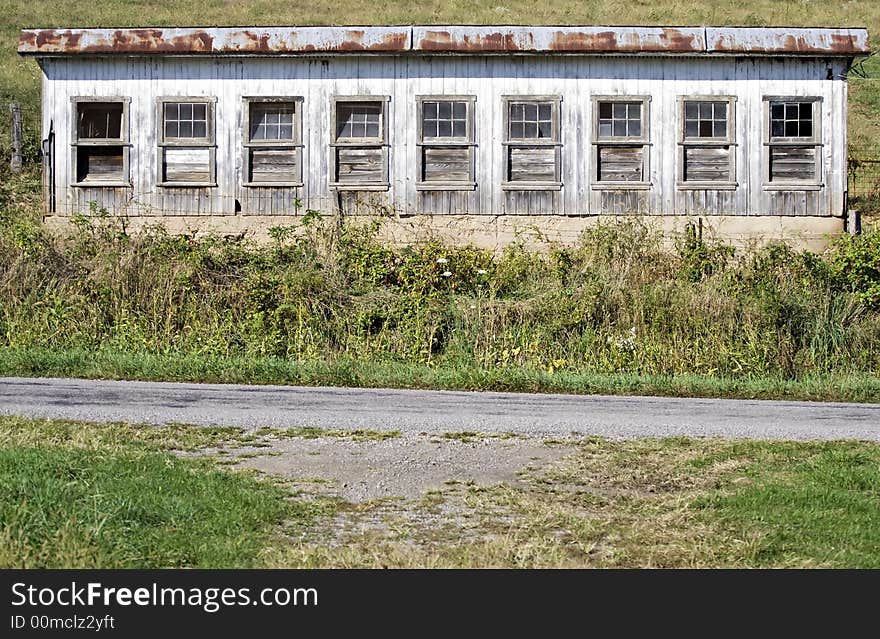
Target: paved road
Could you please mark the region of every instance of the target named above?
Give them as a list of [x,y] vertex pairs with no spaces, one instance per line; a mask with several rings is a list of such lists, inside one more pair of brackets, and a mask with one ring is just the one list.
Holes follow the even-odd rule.
[[860,404],[638,397],[552,395],[336,388],[164,383],[59,379],[0,378],[0,414],[6,414],[101,421],[124,421],[160,424],[171,422],[245,427],[301,427],[395,429],[417,433],[455,431],[506,432],[540,435],[594,434],[617,438],[682,435],[772,439],[830,439],[851,438],[880,441],[880,405]]

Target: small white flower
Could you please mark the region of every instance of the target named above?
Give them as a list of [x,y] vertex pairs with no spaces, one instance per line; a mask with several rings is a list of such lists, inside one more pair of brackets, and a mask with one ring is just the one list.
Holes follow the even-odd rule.
[[453,274],[449,271],[446,271],[442,273],[443,278],[444,277],[448,277],[447,278],[451,276]]
[[487,274],[487,271],[484,269],[478,269],[477,272],[478,275],[482,276]]
[[445,258],[441,257],[436,260],[436,263],[440,264],[444,264],[448,263],[448,260]]

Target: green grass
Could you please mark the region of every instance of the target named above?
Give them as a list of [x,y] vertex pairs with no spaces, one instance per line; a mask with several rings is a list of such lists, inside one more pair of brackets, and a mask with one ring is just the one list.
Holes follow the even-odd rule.
[[630,373],[609,373],[556,371],[551,373],[514,367],[488,369],[476,367],[453,369],[414,363],[376,362],[348,359],[333,361],[303,361],[294,359],[241,357],[217,358],[83,350],[55,351],[36,349],[19,350],[0,348],[0,376],[65,377],[218,383],[243,383],[288,385],[434,389],[444,390],[663,396],[858,402],[880,402],[880,378],[871,373],[815,376],[794,380],[777,377],[729,378],[695,375],[642,375]]
[[[39,69],[34,61],[20,59],[15,52],[20,28],[38,27],[227,25],[398,24],[691,24],[766,26],[867,26],[871,31],[875,48],[880,34],[880,5],[872,0],[844,0],[832,3],[809,0],[746,0],[733,4],[724,0],[705,0],[699,4],[684,0],[559,0],[538,4],[524,0],[485,1],[471,0],[435,0],[415,4],[397,0],[381,3],[346,0],[334,2],[327,0],[290,4],[271,0],[223,1],[197,5],[183,0],[156,0],[144,3],[127,0],[109,0],[99,3],[59,0],[48,3],[1,0],[0,9],[4,18],[0,31],[0,103],[14,98],[22,102],[31,140],[38,139],[34,129],[38,121]],[[851,143],[858,153],[877,153],[880,148],[880,123],[877,99],[880,64],[872,60],[866,67],[870,79],[852,79],[852,108],[849,126]],[[3,150],[8,153],[8,124],[3,117]]]
[[184,427],[160,428],[119,424],[99,425],[76,422],[57,422],[0,417],[0,567],[53,568],[251,567],[259,563],[259,552],[283,523],[311,521],[314,508],[294,501],[278,486],[244,474],[222,471],[208,461],[175,457],[166,450],[199,448],[235,439],[238,431]]
[[266,560],[273,566],[346,567],[569,567],[666,568],[775,567],[877,568],[880,558],[880,445],[861,442],[741,442],[682,438],[648,439],[618,442],[595,438],[575,443],[576,452],[554,466],[523,473],[519,485],[480,486],[456,483],[428,494],[419,502],[403,508],[381,503],[363,505],[350,516],[347,529],[339,530],[334,544],[307,542],[269,549]]
[[[51,568],[251,567],[803,567],[880,568],[880,445],[866,442],[764,442],[677,438],[616,441],[598,438],[554,442],[570,451],[561,461],[524,470],[516,484],[481,485],[452,481],[412,502],[389,499],[350,505],[325,493],[333,488],[319,477],[309,482],[316,494],[306,501],[280,482],[222,468],[216,452],[252,442],[314,435],[306,431],[272,431],[271,438],[245,434],[237,429],[109,424],[0,417],[0,567]],[[366,449],[382,438],[346,436]],[[452,433],[450,439],[471,442],[476,433]],[[174,455],[179,450],[195,451],[196,455]],[[427,437],[436,447],[446,440]]]
[[744,457],[753,459],[743,475],[751,481],[744,487],[696,500],[694,507],[704,510],[705,518],[719,522],[720,527],[740,539],[754,538],[754,543],[746,560],[748,564],[761,567],[788,565],[856,566],[863,568],[880,568],[880,459],[877,446],[838,442],[831,444],[786,444],[760,445],[751,443],[731,445],[724,455],[728,460]]

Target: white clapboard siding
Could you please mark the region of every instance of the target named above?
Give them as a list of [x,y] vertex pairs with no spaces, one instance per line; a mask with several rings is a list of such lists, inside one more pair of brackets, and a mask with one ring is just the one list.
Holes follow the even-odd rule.
[[[132,215],[281,215],[304,209],[368,211],[370,202],[385,202],[403,213],[536,214],[583,215],[604,213],[666,215],[697,212],[748,215],[842,215],[846,184],[846,61],[790,58],[572,56],[419,56],[412,56],[238,57],[87,56],[43,59],[43,132],[55,131],[53,183],[57,213],[69,214],[88,209],[89,202]],[[129,97],[129,188],[76,188],[70,98],[78,96]],[[723,190],[685,188],[678,110],[682,96],[735,97],[733,172]],[[821,135],[816,183],[805,189],[795,183],[772,187],[764,118],[764,96],[820,97]],[[416,96],[446,95],[474,96],[473,182],[458,191],[427,192],[419,185],[433,178],[453,181],[464,175],[464,162],[438,152],[426,163],[430,149],[419,145]],[[302,135],[298,166],[291,156],[264,154],[248,161],[242,138],[243,97],[301,96]],[[620,150],[606,152],[604,167],[596,162],[603,147],[592,138],[595,127],[592,96],[650,96],[648,135],[643,162],[621,162]],[[205,149],[168,149],[172,161],[165,169],[158,138],[157,99],[174,96],[215,98],[215,135],[211,154]],[[505,146],[503,96],[559,96],[559,147],[535,149]],[[334,147],[330,118],[333,96],[387,96],[387,139],[382,147]],[[604,188],[597,180],[599,170],[635,176],[637,163],[645,172],[638,189]],[[510,191],[510,179],[536,179],[562,183],[551,191]],[[358,194],[336,188],[336,182],[373,184],[375,191]],[[268,181],[303,183],[299,186],[251,186],[254,176]],[[710,178],[714,172],[705,158],[691,168]],[[186,180],[188,186],[161,185],[161,177]],[[191,180],[209,182],[212,160],[215,186],[190,186]]]

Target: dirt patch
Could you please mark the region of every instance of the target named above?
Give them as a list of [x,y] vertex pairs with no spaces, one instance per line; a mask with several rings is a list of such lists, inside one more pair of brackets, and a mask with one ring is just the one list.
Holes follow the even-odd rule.
[[530,467],[542,466],[562,458],[571,449],[557,445],[549,446],[539,441],[521,438],[502,438],[470,434],[461,438],[430,437],[423,435],[405,435],[389,439],[359,441],[334,437],[307,438],[299,437],[267,438],[261,448],[246,447],[231,451],[233,458],[238,457],[240,467],[254,469],[297,482],[309,482],[322,487],[322,493],[335,495],[354,503],[393,497],[417,499],[429,491],[442,488],[456,482],[488,486],[500,483],[518,484],[518,473]]

